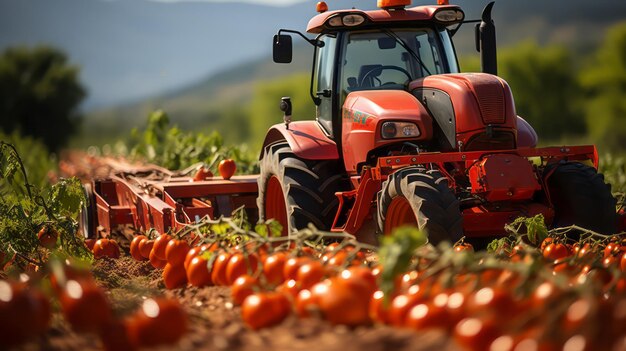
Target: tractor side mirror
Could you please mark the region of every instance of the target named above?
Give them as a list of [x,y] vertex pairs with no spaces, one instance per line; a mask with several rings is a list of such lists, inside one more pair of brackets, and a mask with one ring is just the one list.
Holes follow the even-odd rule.
[[292,37],[288,35],[283,35],[279,34],[274,36],[273,41],[273,59],[275,63],[291,63],[292,61],[293,46],[292,43]]

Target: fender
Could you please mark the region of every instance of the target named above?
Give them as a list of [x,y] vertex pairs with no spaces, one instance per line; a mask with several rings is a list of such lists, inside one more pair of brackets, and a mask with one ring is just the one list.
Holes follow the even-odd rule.
[[521,117],[517,115],[517,146],[520,148],[535,148],[538,142],[538,136],[535,131],[533,127],[525,120]]
[[339,159],[339,155],[336,143],[326,135],[316,121],[297,121],[289,124],[289,129],[283,124],[277,124],[271,127],[266,135],[259,160],[264,156],[266,146],[281,140],[287,141],[293,152],[300,158],[310,160],[335,160]]

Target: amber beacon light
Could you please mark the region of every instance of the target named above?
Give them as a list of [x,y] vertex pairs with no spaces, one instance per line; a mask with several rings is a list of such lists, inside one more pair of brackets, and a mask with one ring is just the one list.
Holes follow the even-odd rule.
[[411,0],[378,0],[376,5],[380,8],[385,9],[392,9],[403,8],[407,6],[411,5]]
[[328,4],[327,6],[326,2],[320,1],[322,2],[318,2],[316,6],[316,11],[319,13],[323,13],[327,11],[328,11]]

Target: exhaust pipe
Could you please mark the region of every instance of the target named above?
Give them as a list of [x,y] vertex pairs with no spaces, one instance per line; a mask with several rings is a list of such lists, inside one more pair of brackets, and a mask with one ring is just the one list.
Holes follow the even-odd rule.
[[493,23],[491,12],[495,2],[490,2],[483,10],[481,18],[481,23],[476,25],[476,49],[480,52],[481,66],[482,72],[497,75],[497,61],[496,38],[495,24]]

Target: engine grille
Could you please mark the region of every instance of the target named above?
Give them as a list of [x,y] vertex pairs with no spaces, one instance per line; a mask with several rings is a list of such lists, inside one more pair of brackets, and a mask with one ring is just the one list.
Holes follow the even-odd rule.
[[505,111],[504,90],[500,84],[475,84],[474,87],[477,97],[483,121],[486,124],[498,124],[505,123]]

